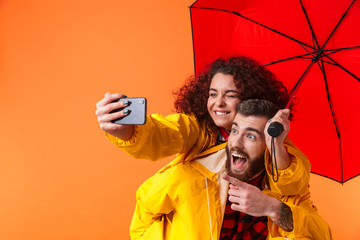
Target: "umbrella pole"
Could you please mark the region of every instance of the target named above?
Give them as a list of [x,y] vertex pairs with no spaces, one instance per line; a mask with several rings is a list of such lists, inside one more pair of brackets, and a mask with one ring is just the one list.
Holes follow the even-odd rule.
[[303,82],[306,76],[310,70],[313,65],[317,60],[314,58],[303,74],[299,80],[296,84],[291,92],[288,103],[287,104],[285,108],[285,109],[289,109],[290,105],[291,105],[294,98],[296,94]]

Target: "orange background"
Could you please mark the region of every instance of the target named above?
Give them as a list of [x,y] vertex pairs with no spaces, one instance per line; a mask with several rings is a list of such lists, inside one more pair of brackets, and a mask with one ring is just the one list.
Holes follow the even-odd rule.
[[[1,0],[0,5],[0,123],[0,240],[129,239],[128,229],[135,204],[135,193],[140,184],[170,160],[170,158],[153,163],[145,160],[134,160],[113,146],[105,139],[94,114],[96,102],[103,98],[104,92],[120,92],[133,97],[145,96],[148,100],[148,112],[171,113],[173,108],[172,91],[180,86],[193,71],[192,41],[189,8],[193,0],[163,0],[143,1],[105,0],[19,1]],[[311,188],[313,199],[321,214],[329,223],[336,239],[358,239],[360,234],[360,192],[360,177],[356,178],[343,185],[322,177],[312,175]]]

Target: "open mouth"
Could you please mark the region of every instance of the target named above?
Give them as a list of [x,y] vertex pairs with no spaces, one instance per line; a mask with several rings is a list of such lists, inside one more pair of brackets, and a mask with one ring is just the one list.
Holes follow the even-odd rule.
[[236,169],[240,169],[247,163],[247,159],[244,155],[234,152],[232,154],[232,166]]

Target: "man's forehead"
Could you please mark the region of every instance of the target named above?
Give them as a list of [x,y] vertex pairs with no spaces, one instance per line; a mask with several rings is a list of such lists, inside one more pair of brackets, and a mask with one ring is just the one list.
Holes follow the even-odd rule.
[[260,131],[263,131],[268,120],[268,118],[264,116],[254,115],[246,116],[239,113],[237,113],[234,120],[234,124],[236,125],[240,128],[252,128],[256,129]]

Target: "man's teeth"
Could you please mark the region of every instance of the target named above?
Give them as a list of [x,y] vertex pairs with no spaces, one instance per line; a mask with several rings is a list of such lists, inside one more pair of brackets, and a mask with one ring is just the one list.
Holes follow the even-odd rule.
[[239,158],[245,158],[245,156],[235,153],[232,153],[233,156]]

